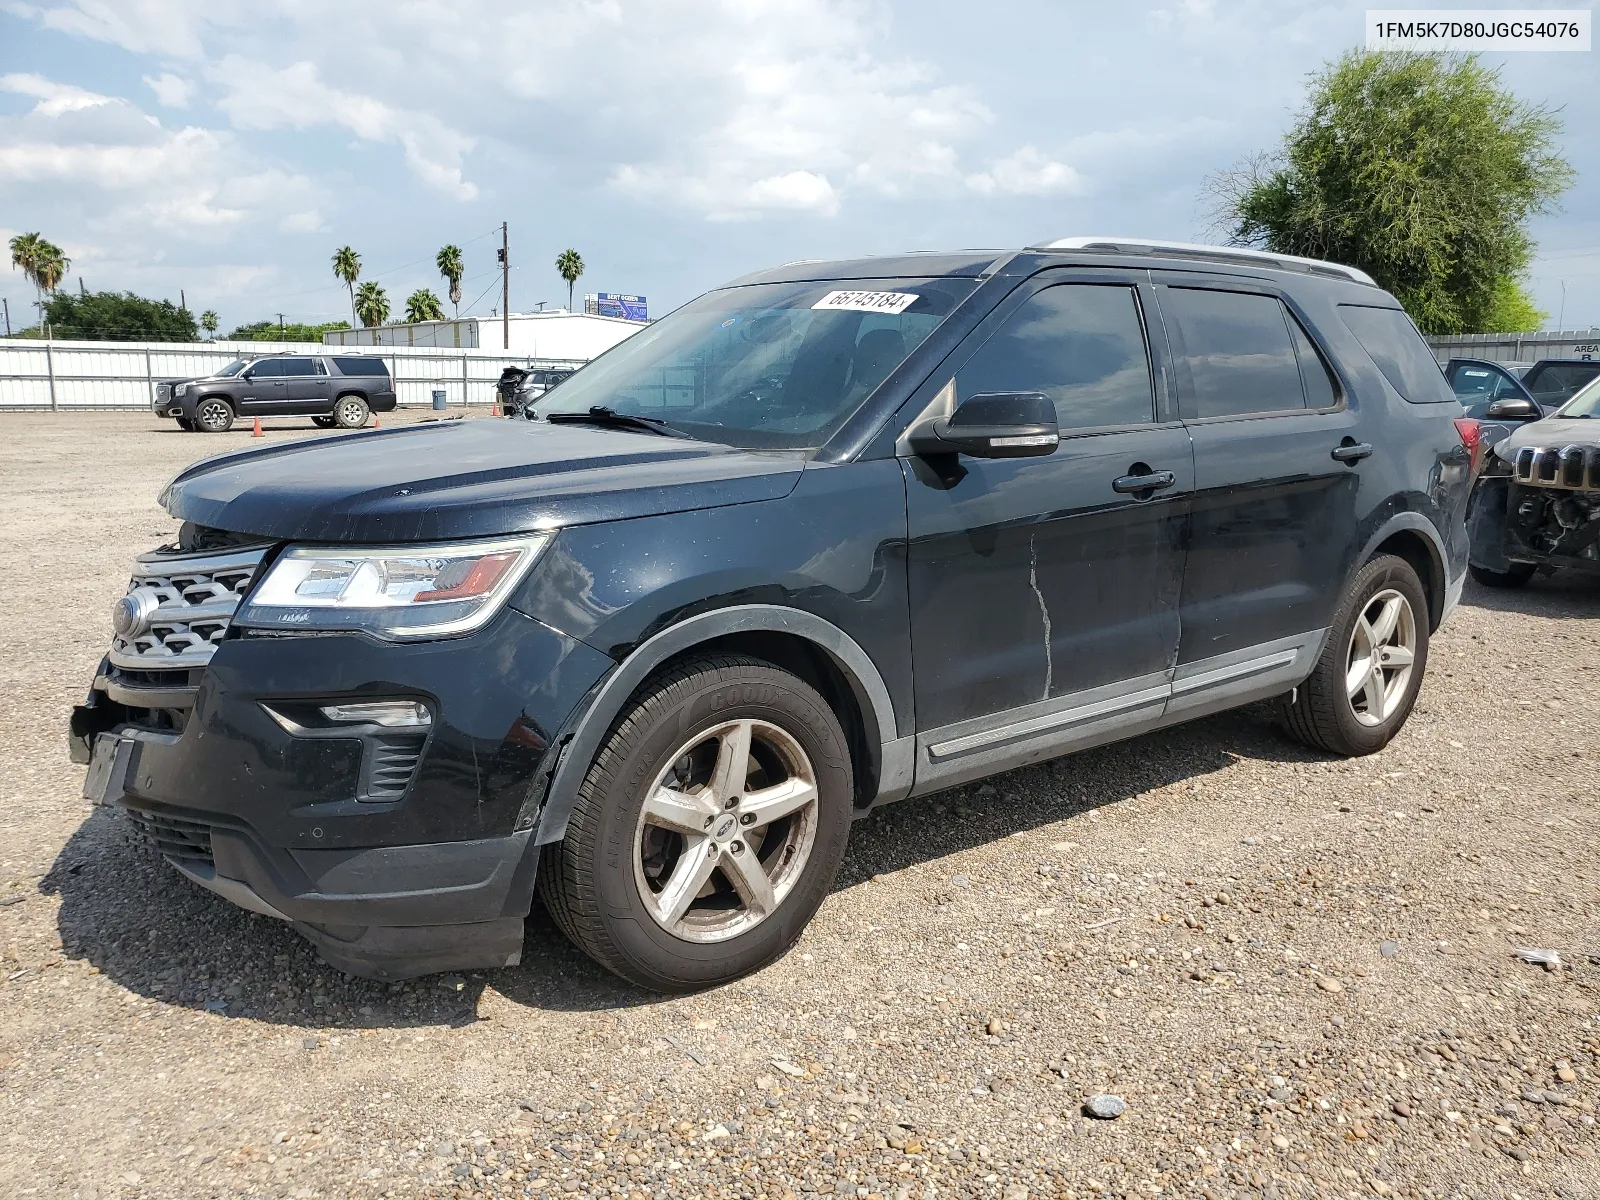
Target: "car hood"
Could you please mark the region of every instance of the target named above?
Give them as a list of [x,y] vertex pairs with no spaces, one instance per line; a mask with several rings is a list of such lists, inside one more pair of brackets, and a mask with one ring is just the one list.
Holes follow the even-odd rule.
[[1569,444],[1588,445],[1600,445],[1600,418],[1544,418],[1521,426],[1493,447],[1495,454],[1508,462],[1514,460],[1517,452],[1524,446],[1541,447],[1561,447]]
[[166,486],[159,500],[174,517],[208,527],[276,539],[374,544],[487,536],[780,498],[792,490],[805,464],[802,454],[756,453],[705,442],[588,426],[474,419],[449,421],[296,442],[212,458],[189,467]]

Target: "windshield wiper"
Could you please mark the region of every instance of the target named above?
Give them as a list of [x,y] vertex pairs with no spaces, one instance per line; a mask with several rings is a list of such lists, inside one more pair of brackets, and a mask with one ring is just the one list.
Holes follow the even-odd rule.
[[669,437],[686,438],[691,436],[674,428],[662,419],[638,415],[620,413],[608,406],[593,406],[586,412],[557,412],[544,414],[544,420],[551,423],[582,423],[647,432]]

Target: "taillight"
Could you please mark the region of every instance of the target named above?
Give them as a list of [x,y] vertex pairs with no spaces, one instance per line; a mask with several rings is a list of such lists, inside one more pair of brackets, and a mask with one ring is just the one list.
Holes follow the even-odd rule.
[[1479,421],[1469,417],[1463,417],[1453,420],[1462,444],[1469,451],[1470,472],[1474,477],[1479,472],[1483,455],[1483,444],[1481,428]]

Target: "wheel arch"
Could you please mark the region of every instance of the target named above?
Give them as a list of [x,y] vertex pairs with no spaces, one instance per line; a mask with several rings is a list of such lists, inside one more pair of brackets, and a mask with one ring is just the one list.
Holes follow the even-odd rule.
[[1351,572],[1351,579],[1372,559],[1381,555],[1392,554],[1403,559],[1416,571],[1428,602],[1430,633],[1437,630],[1448,610],[1450,584],[1444,543],[1437,529],[1427,517],[1413,510],[1392,515],[1368,539]]
[[790,671],[816,688],[835,710],[851,743],[859,812],[876,802],[900,798],[911,788],[913,764],[912,739],[898,739],[894,705],[880,673],[862,647],[843,630],[815,614],[779,605],[750,604],[709,611],[679,621],[639,644],[594,688],[557,739],[560,754],[541,799],[532,797],[517,825],[536,824],[535,844],[544,845],[562,839],[583,778],[607,737],[645,681],[662,668],[702,654],[721,651],[748,654]]

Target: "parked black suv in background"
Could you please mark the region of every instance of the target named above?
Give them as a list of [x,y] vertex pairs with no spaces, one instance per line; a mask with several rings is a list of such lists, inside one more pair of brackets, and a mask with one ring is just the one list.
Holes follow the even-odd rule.
[[291,921],[338,968],[382,978],[517,963],[535,888],[566,935],[611,970],[650,989],[701,988],[762,967],[791,945],[832,886],[852,821],[876,806],[1271,697],[1291,734],[1327,752],[1352,756],[1379,750],[1405,722],[1424,678],[1430,635],[1457,601],[1467,565],[1463,516],[1473,465],[1451,389],[1400,305],[1357,270],[1227,249],[1076,239],[1025,250],[796,263],[739,279],[640,331],[560,385],[535,421],[443,423],[262,448],[192,465],[161,496],[182,527],[175,543],[144,555],[114,613],[112,645],[70,727],[90,799],[120,808],[187,877],[247,908]]
[[158,416],[174,418],[185,431],[226,432],[237,417],[309,416],[322,428],[359,428],[366,424],[371,412],[389,412],[396,407],[396,397],[388,367],[383,358],[355,355],[326,356],[283,354],[240,359],[201,379],[164,381],[157,385],[154,409]]
[[497,397],[502,415],[509,418],[525,418],[532,410],[532,406],[548,391],[571,376],[579,368],[575,365],[559,367],[509,366],[504,368],[497,384]]

